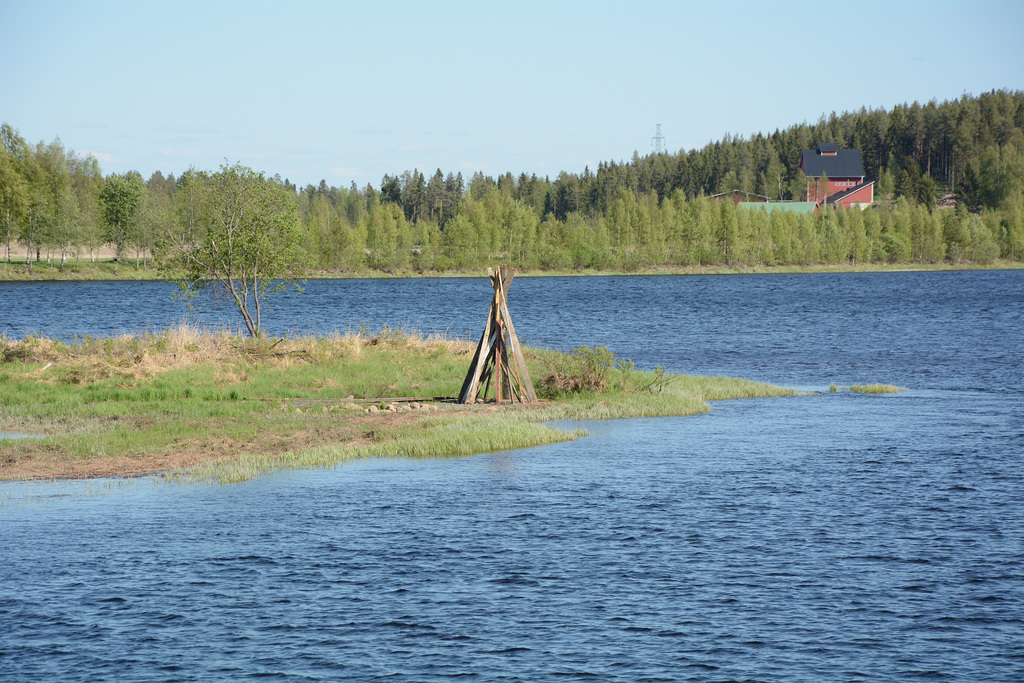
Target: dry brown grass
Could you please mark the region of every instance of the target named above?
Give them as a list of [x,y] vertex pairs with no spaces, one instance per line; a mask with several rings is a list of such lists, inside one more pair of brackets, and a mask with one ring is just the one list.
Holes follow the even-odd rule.
[[31,337],[16,341],[0,336],[0,363],[19,361],[29,364],[44,363],[43,367],[30,371],[26,376],[49,382],[58,381],[51,366],[60,366],[63,370],[60,381],[71,384],[81,384],[114,378],[131,382],[150,378],[160,373],[206,363],[223,366],[227,380],[239,380],[238,360],[284,368],[308,362],[327,364],[341,358],[360,358],[365,347],[405,348],[425,352],[469,354],[476,346],[471,342],[435,334],[428,336],[386,328],[376,335],[354,332],[336,333],[324,337],[304,336],[296,337],[249,339],[230,331],[208,331],[187,324],[158,333],[100,338],[85,337],[66,343],[43,337]]

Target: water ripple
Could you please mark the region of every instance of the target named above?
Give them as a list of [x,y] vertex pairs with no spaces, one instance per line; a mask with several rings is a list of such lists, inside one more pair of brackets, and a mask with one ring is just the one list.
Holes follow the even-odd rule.
[[[956,273],[841,277],[516,279],[517,326],[536,343],[560,347],[601,342],[643,364],[825,387],[831,382],[892,381],[912,389],[896,396],[862,396],[843,391],[790,400],[756,400],[719,404],[706,416],[593,424],[590,437],[573,443],[458,460],[372,461],[329,471],[294,473],[230,487],[128,487],[107,498],[80,498],[42,487],[45,503],[0,510],[0,680],[404,680],[797,681],[1024,680],[1024,379],[1018,331],[1024,326],[1024,274]],[[459,281],[311,283],[311,299],[325,305],[318,326],[350,319],[395,324],[396,316],[377,321],[381,300],[402,301],[404,321],[427,330],[478,317],[487,302],[472,299],[478,280]],[[411,292],[425,287],[454,307],[445,311]],[[82,287],[99,307],[112,289]],[[44,324],[7,320],[11,334]],[[113,312],[117,327],[139,325]],[[595,325],[612,318],[629,324]]]

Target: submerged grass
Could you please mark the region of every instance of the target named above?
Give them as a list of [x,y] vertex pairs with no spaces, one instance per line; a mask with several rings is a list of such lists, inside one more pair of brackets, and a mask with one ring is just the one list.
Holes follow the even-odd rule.
[[859,385],[851,385],[850,390],[854,392],[872,394],[890,394],[902,392],[906,389],[894,385],[878,383],[873,384]]
[[526,421],[515,415],[489,416],[464,414],[448,416],[414,427],[396,429],[383,438],[353,445],[323,445],[275,455],[264,453],[246,453],[234,460],[209,462],[173,473],[169,478],[181,482],[230,483],[243,481],[277,470],[330,468],[342,463],[363,459],[393,457],[413,458],[456,457],[535,446],[574,439],[586,433],[582,431],[567,432]]
[[[201,330],[186,326],[160,332],[105,338],[83,337],[67,344],[36,335],[19,341],[0,336],[0,431],[46,433],[45,439],[0,440],[0,480],[106,476],[165,471],[173,481],[239,482],[274,470],[328,467],[359,458],[459,456],[539,445],[576,438],[582,434],[545,427],[546,421],[697,414],[709,410],[708,401],[734,398],[792,395],[792,390],[731,378],[670,375],[661,368],[645,373],[597,348],[578,354],[581,359],[600,362],[578,365],[572,355],[527,348],[525,353],[535,385],[552,387],[545,400],[534,406],[457,405],[449,398],[458,395],[475,343],[387,327],[375,335],[356,333],[252,340],[229,332]],[[599,373],[585,382],[572,381],[572,372]],[[393,407],[393,411],[369,412],[368,406]],[[398,397],[421,399],[415,403],[394,403]],[[547,382],[556,373],[561,380]]]

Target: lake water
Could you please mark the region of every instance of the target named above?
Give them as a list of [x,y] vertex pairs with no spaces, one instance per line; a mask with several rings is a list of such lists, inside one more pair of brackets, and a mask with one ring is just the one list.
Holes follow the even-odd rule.
[[[0,680],[448,680],[752,681],[887,680],[1019,681],[1024,673],[1024,271],[982,272],[691,277],[517,278],[509,291],[512,316],[521,337],[538,346],[604,345],[639,365],[700,374],[728,374],[823,391],[830,384],[889,382],[908,388],[897,395],[862,395],[845,391],[793,398],[724,402],[702,416],[587,423],[591,436],[572,443],[458,459],[369,461],[326,471],[281,473],[240,485],[183,487],[142,481],[4,485],[0,490]],[[385,324],[473,337],[480,334],[491,291],[486,279],[319,281],[279,302],[266,321],[274,333],[377,328]],[[186,315],[162,283],[0,283],[0,331],[14,337],[36,330],[63,337],[163,328]],[[234,321],[223,308],[191,319],[212,327]]]

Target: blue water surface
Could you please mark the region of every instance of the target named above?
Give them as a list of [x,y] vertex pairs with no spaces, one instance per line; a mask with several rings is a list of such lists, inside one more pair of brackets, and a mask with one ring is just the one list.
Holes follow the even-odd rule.
[[[675,371],[735,375],[810,388],[874,381],[898,383],[908,390],[891,396],[843,391],[791,398],[722,402],[704,416],[586,423],[590,436],[572,443],[458,459],[368,461],[326,471],[280,473],[234,486],[172,486],[156,482],[4,485],[0,496],[0,680],[470,680],[733,681],[908,680],[1011,681],[1024,679],[1024,273],[1011,272],[714,277],[516,278],[509,295],[519,334],[540,346],[604,345],[646,367],[663,364]],[[479,335],[491,293],[485,280],[311,282],[308,292],[281,306],[275,334],[396,324]],[[141,319],[157,306],[131,299],[150,287],[149,302],[163,301],[169,289],[159,283],[93,283],[92,304],[74,303],[76,284],[50,290],[52,306],[4,322],[8,336],[41,329],[72,336],[175,324],[182,311]],[[0,284],[3,309],[27,311],[33,285]],[[95,312],[86,326],[55,308]]]

